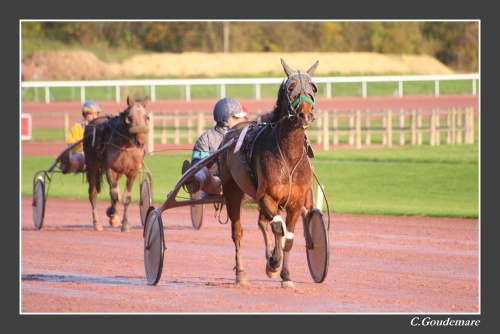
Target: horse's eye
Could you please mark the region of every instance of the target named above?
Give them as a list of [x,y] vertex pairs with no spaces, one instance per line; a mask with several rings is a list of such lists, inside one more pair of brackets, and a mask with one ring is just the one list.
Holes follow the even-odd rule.
[[297,84],[297,82],[293,82],[289,85],[288,90],[290,92],[292,92],[295,88]]
[[314,93],[317,93],[318,89],[318,86],[314,83],[311,82],[310,85]]

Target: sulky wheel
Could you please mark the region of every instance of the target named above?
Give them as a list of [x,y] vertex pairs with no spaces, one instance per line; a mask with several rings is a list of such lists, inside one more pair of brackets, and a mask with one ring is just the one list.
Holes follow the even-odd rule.
[[[198,230],[200,229],[203,223],[204,219],[204,211],[205,205],[203,204],[198,204],[194,205],[190,205],[191,220],[192,222],[193,227]],[[191,195],[191,199],[200,199],[203,192],[199,191]]]
[[150,206],[152,206],[152,188],[151,181],[147,179],[143,179],[140,185],[140,200],[139,204],[140,208],[141,223],[143,227],[146,221],[146,218],[147,212]]
[[327,275],[329,263],[329,239],[327,227],[323,215],[319,209],[315,208],[307,215],[308,222],[306,225],[308,228],[308,234],[311,240],[311,245],[306,248],[309,270],[314,281],[314,282],[319,283],[323,282]]
[[149,285],[156,285],[159,281],[161,277],[163,265],[165,245],[164,239],[163,228],[161,217],[158,213],[158,211],[151,207],[146,217],[146,223],[144,227],[144,259],[146,276]]
[[32,207],[34,224],[38,231],[42,228],[43,224],[45,209],[45,188],[43,176],[39,176],[34,182],[33,191],[33,198]]

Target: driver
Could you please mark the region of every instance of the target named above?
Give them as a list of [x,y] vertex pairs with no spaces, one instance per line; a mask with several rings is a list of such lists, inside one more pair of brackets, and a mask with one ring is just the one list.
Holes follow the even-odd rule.
[[[83,138],[86,125],[91,121],[99,116],[100,110],[101,112],[99,105],[94,101],[86,101],[82,107],[82,114],[83,118],[75,123],[69,131],[67,145],[70,146]],[[60,159],[60,168],[63,174],[71,173],[72,172],[77,173],[85,171],[85,161],[82,142],[70,150],[69,154],[63,154]]]
[[[214,127],[201,134],[194,146],[192,153],[191,163],[187,160],[184,161],[182,168],[183,175],[189,168],[218,149],[227,131],[237,123],[248,120],[247,114],[240,103],[234,99],[230,98],[222,98],[215,104],[213,112],[213,118],[216,123]],[[186,190],[191,194],[198,192],[200,190],[209,195],[213,195],[220,194],[222,189],[219,176],[218,165],[216,159],[203,168],[187,180],[185,184]]]

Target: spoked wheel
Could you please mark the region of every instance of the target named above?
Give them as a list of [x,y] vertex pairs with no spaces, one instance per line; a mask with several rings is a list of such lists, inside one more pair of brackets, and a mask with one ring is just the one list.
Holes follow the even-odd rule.
[[[190,207],[191,219],[193,227],[198,230],[200,229],[203,223],[204,219],[204,211],[205,205],[203,204],[199,204],[195,205],[191,205]],[[199,191],[191,195],[191,199],[200,199],[203,192]]]
[[315,208],[308,215],[309,222],[308,223],[308,233],[311,239],[312,247],[306,247],[308,264],[309,270],[314,282],[319,283],[323,282],[327,275],[329,263],[329,241],[328,230],[323,215],[319,209]]
[[147,179],[143,179],[140,185],[140,209],[141,223],[143,227],[144,227],[146,220],[147,212],[150,206],[152,206],[152,188],[151,181]]
[[33,200],[32,205],[34,224],[38,231],[42,228],[43,224],[45,209],[45,188],[43,176],[39,176],[36,180],[33,189]]
[[156,285],[159,281],[161,277],[163,265],[165,245],[164,239],[163,226],[161,216],[152,206],[147,215],[146,223],[144,229],[144,259],[146,276],[149,285]]

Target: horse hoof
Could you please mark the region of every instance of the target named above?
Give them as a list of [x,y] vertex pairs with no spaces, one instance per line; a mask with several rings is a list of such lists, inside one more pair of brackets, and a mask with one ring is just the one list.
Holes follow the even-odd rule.
[[95,231],[99,231],[99,232],[103,230],[103,228],[101,224],[99,223],[94,223],[93,226],[94,224],[94,229]]
[[270,266],[268,261],[266,264],[266,273],[268,277],[273,279],[278,277],[280,273],[281,269],[281,266],[275,269],[271,267]]
[[242,271],[237,273],[235,281],[236,285],[241,286],[246,286],[250,285],[250,284],[247,279],[245,273]]
[[109,223],[111,227],[118,227],[120,225],[120,221],[118,216],[117,215],[113,215],[115,216],[110,217]]
[[123,232],[130,232],[132,228],[130,224],[128,223],[126,223],[122,225],[121,230]]
[[291,281],[282,281],[281,283],[281,287],[284,288],[295,288],[294,283]]
[[250,286],[250,284],[246,278],[236,278],[236,285],[239,286],[244,287],[246,286]]

